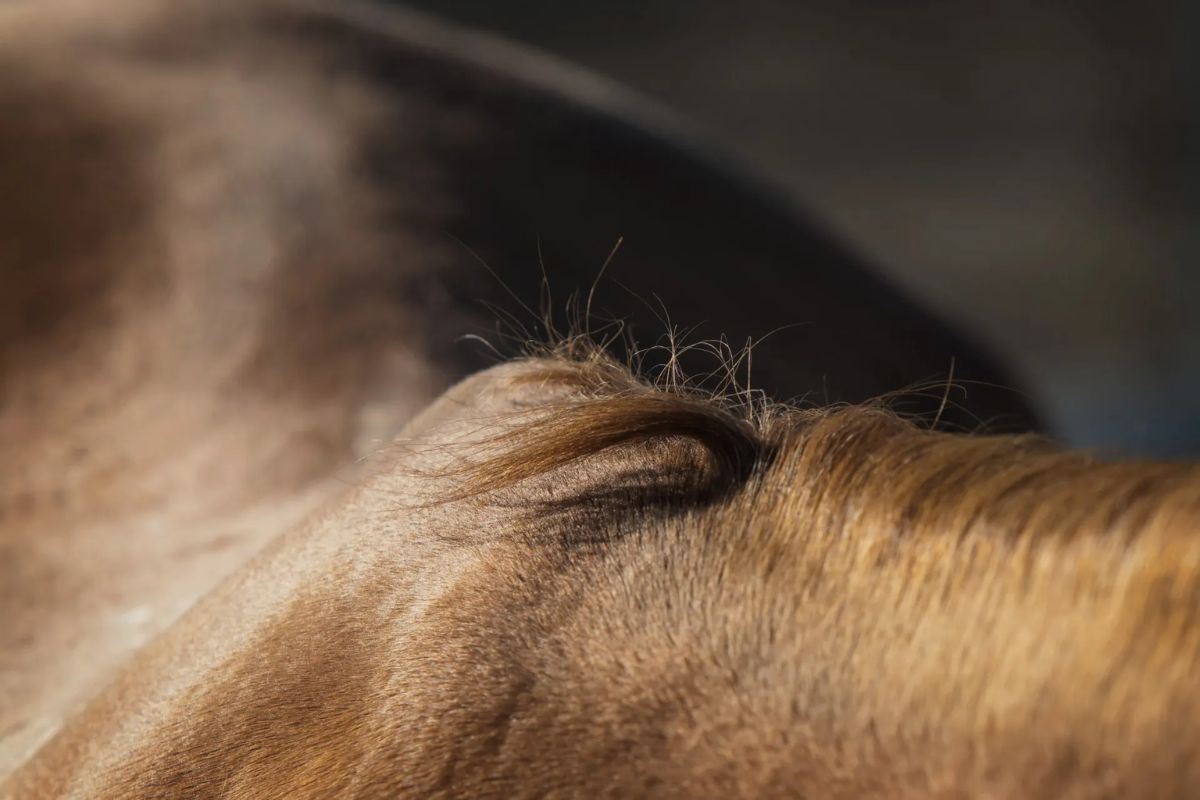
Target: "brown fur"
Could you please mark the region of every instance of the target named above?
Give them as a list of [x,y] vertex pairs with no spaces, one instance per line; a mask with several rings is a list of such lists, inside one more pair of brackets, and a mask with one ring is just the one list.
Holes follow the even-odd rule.
[[[438,251],[412,229],[383,229],[375,217],[407,210],[378,202],[357,180],[351,132],[369,124],[375,107],[350,88],[309,80],[297,68],[313,55],[299,44],[275,39],[248,47],[249,18],[230,23],[223,3],[106,3],[5,3],[0,9],[0,428],[0,751],[0,774],[8,771],[110,679],[124,659],[263,543],[341,487],[335,471],[394,431],[448,382],[446,362],[429,357],[411,307],[422,301],[417,267],[387,254],[398,247],[422,252],[422,269],[438,265]],[[225,58],[192,59],[170,37],[194,38],[196,28],[224,21]],[[438,214],[431,177],[410,186],[427,201],[414,216]],[[147,39],[171,57],[146,54]]]
[[1022,438],[965,437],[923,431],[877,407],[798,411],[770,407],[751,423],[707,399],[661,392],[594,358],[589,364],[539,360],[500,367],[457,388],[418,419],[370,480],[307,527],[286,537],[138,657],[130,671],[17,777],[17,785],[82,796],[254,796],[289,791],[305,796],[578,796],[1040,797],[1191,797],[1200,786],[1197,770],[1200,567],[1200,471],[1192,465],[1102,463]]
[[[539,132],[540,105],[509,119],[493,109],[533,90],[457,79],[464,62],[441,64],[312,2],[9,0],[0,10],[0,548],[0,797],[788,796],[825,797],[1191,797],[1200,793],[1196,764],[1200,479],[1194,466],[1098,462],[1027,438],[972,438],[927,432],[872,404],[802,410],[649,385],[584,346],[494,368],[434,398],[462,369],[440,342],[462,329],[464,270],[440,229],[474,197],[454,184],[478,175],[444,151]],[[829,324],[807,353],[766,363],[777,375],[842,364],[856,392],[894,388],[946,362],[913,332],[930,329],[817,245],[807,251],[739,220],[713,256],[695,218],[668,219],[669,193],[630,208],[688,254],[690,295],[718,274],[738,277],[711,290],[731,315],[809,300]],[[555,149],[553,176],[588,162],[574,199],[646,195],[617,171],[632,155]],[[687,206],[723,220],[766,213],[721,183],[728,205]],[[758,246],[769,293],[745,281],[729,255]],[[388,81],[431,80],[397,91],[362,76],[385,64]],[[567,115],[565,142],[600,123]],[[381,171],[404,190],[388,194],[370,177]],[[391,445],[397,428],[433,400]]]

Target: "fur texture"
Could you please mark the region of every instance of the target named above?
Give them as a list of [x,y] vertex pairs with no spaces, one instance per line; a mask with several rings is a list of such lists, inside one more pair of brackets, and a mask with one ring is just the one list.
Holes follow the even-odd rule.
[[[988,359],[862,269],[835,244],[741,180],[613,114],[614,96],[575,78],[554,89],[529,78],[528,63],[481,64],[481,41],[346,2],[11,0],[0,4],[0,772],[0,797],[788,796],[831,797],[1188,797],[1196,794],[1196,474],[1188,465],[1107,464],[1050,450],[1036,440],[953,436],[921,429],[876,405],[837,405],[909,386],[957,362],[959,376],[1006,383]],[[500,265],[520,302],[537,305],[536,236],[571,269],[561,290],[585,290],[615,237],[626,233],[625,266],[644,295],[663,290],[684,324],[711,317],[735,337],[803,321],[804,340],[775,338],[755,352],[755,374],[773,394],[831,400],[808,410],[649,384],[584,345],[497,367],[442,392],[480,364],[450,343],[495,315],[473,302],[502,296],[448,230]],[[1034,424],[1022,399],[973,387],[971,408]],[[918,409],[952,426],[973,424],[939,393]]]
[[768,408],[752,423],[709,400],[648,387],[609,361],[534,360],[496,368],[454,389],[414,422],[365,483],[303,528],[284,537],[139,655],[129,670],[16,778],[17,796],[389,796],[972,797],[1191,797],[1200,787],[1196,764],[1200,578],[1200,471],[1189,465],[1100,463],[1022,438],[969,437],[928,432],[873,406],[810,411]]

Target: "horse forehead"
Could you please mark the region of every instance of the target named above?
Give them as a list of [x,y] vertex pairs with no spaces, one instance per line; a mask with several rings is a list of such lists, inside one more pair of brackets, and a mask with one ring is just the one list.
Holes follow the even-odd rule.
[[[513,430],[514,426],[535,419],[522,415],[571,395],[571,388],[537,378],[553,362],[549,359],[526,359],[503,363],[467,377],[445,391],[420,413],[415,416],[395,437],[394,444],[405,445],[421,443],[444,449],[443,456],[461,456],[461,452],[448,449],[453,445],[484,444],[496,435]],[[436,457],[436,453],[429,451],[428,455]]]

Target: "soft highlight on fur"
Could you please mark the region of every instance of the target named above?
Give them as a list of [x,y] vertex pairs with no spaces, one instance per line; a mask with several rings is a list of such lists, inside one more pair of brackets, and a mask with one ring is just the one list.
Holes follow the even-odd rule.
[[1104,462],[1027,437],[975,437],[924,430],[877,405],[806,409],[763,404],[748,418],[733,400],[655,386],[577,340],[571,348],[500,365],[457,386],[414,421],[367,483],[279,541],[137,656],[126,672],[14,779],[15,795],[256,797],[282,787],[303,797],[597,797],[1044,798],[1191,797],[1200,787],[1195,750],[1200,724],[1195,675],[1200,666],[1200,466]]
[[[552,385],[566,394],[533,411],[518,410],[467,473],[467,483],[479,493],[513,491],[536,509],[577,505],[593,484],[634,465],[652,475],[691,457],[691,513],[679,520],[679,483],[638,496],[634,522],[610,505],[607,542],[683,528],[701,551],[708,535],[722,537],[723,575],[737,588],[735,562],[755,576],[788,575],[774,598],[809,621],[770,634],[780,651],[755,654],[783,672],[829,671],[831,686],[852,681],[854,654],[876,653],[860,691],[841,698],[856,714],[832,720],[815,749],[889,748],[893,772],[868,791],[875,764],[849,780],[845,793],[826,779],[805,786],[815,796],[1183,797],[1200,785],[1194,754],[1200,707],[1194,677],[1200,666],[1200,466],[1187,464],[1104,461],[1086,454],[1063,452],[1038,437],[956,435],[925,430],[877,405],[802,410],[766,404],[749,419],[695,390],[668,391],[637,379],[623,367],[576,342],[516,373],[510,387]],[[842,621],[828,652],[794,651],[804,629],[831,614]],[[859,724],[858,738],[884,721],[894,726],[890,745],[844,738]],[[582,489],[570,478],[595,458],[607,459]],[[811,686],[789,697],[784,679],[774,700],[789,706]],[[737,635],[749,635],[761,621],[739,616]],[[578,514],[574,523],[605,526],[604,516]],[[720,502],[712,504],[712,486],[721,486]],[[806,715],[792,707],[794,725]]]

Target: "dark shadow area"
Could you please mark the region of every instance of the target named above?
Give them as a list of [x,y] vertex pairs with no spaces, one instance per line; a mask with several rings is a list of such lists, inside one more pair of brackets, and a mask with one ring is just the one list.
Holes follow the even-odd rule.
[[997,7],[927,1],[905,3],[676,0],[557,3],[547,0],[501,3],[479,0],[414,0],[412,6],[537,46],[627,84],[691,118],[738,157],[781,186],[903,286],[1001,353],[1038,390],[1057,429],[1074,443],[1122,453],[1183,456],[1200,454],[1200,280],[1195,268],[1200,187],[1196,142],[1200,142],[1200,59],[1192,41],[1200,25],[1200,9],[1181,0],[1126,4],[1020,2]]

